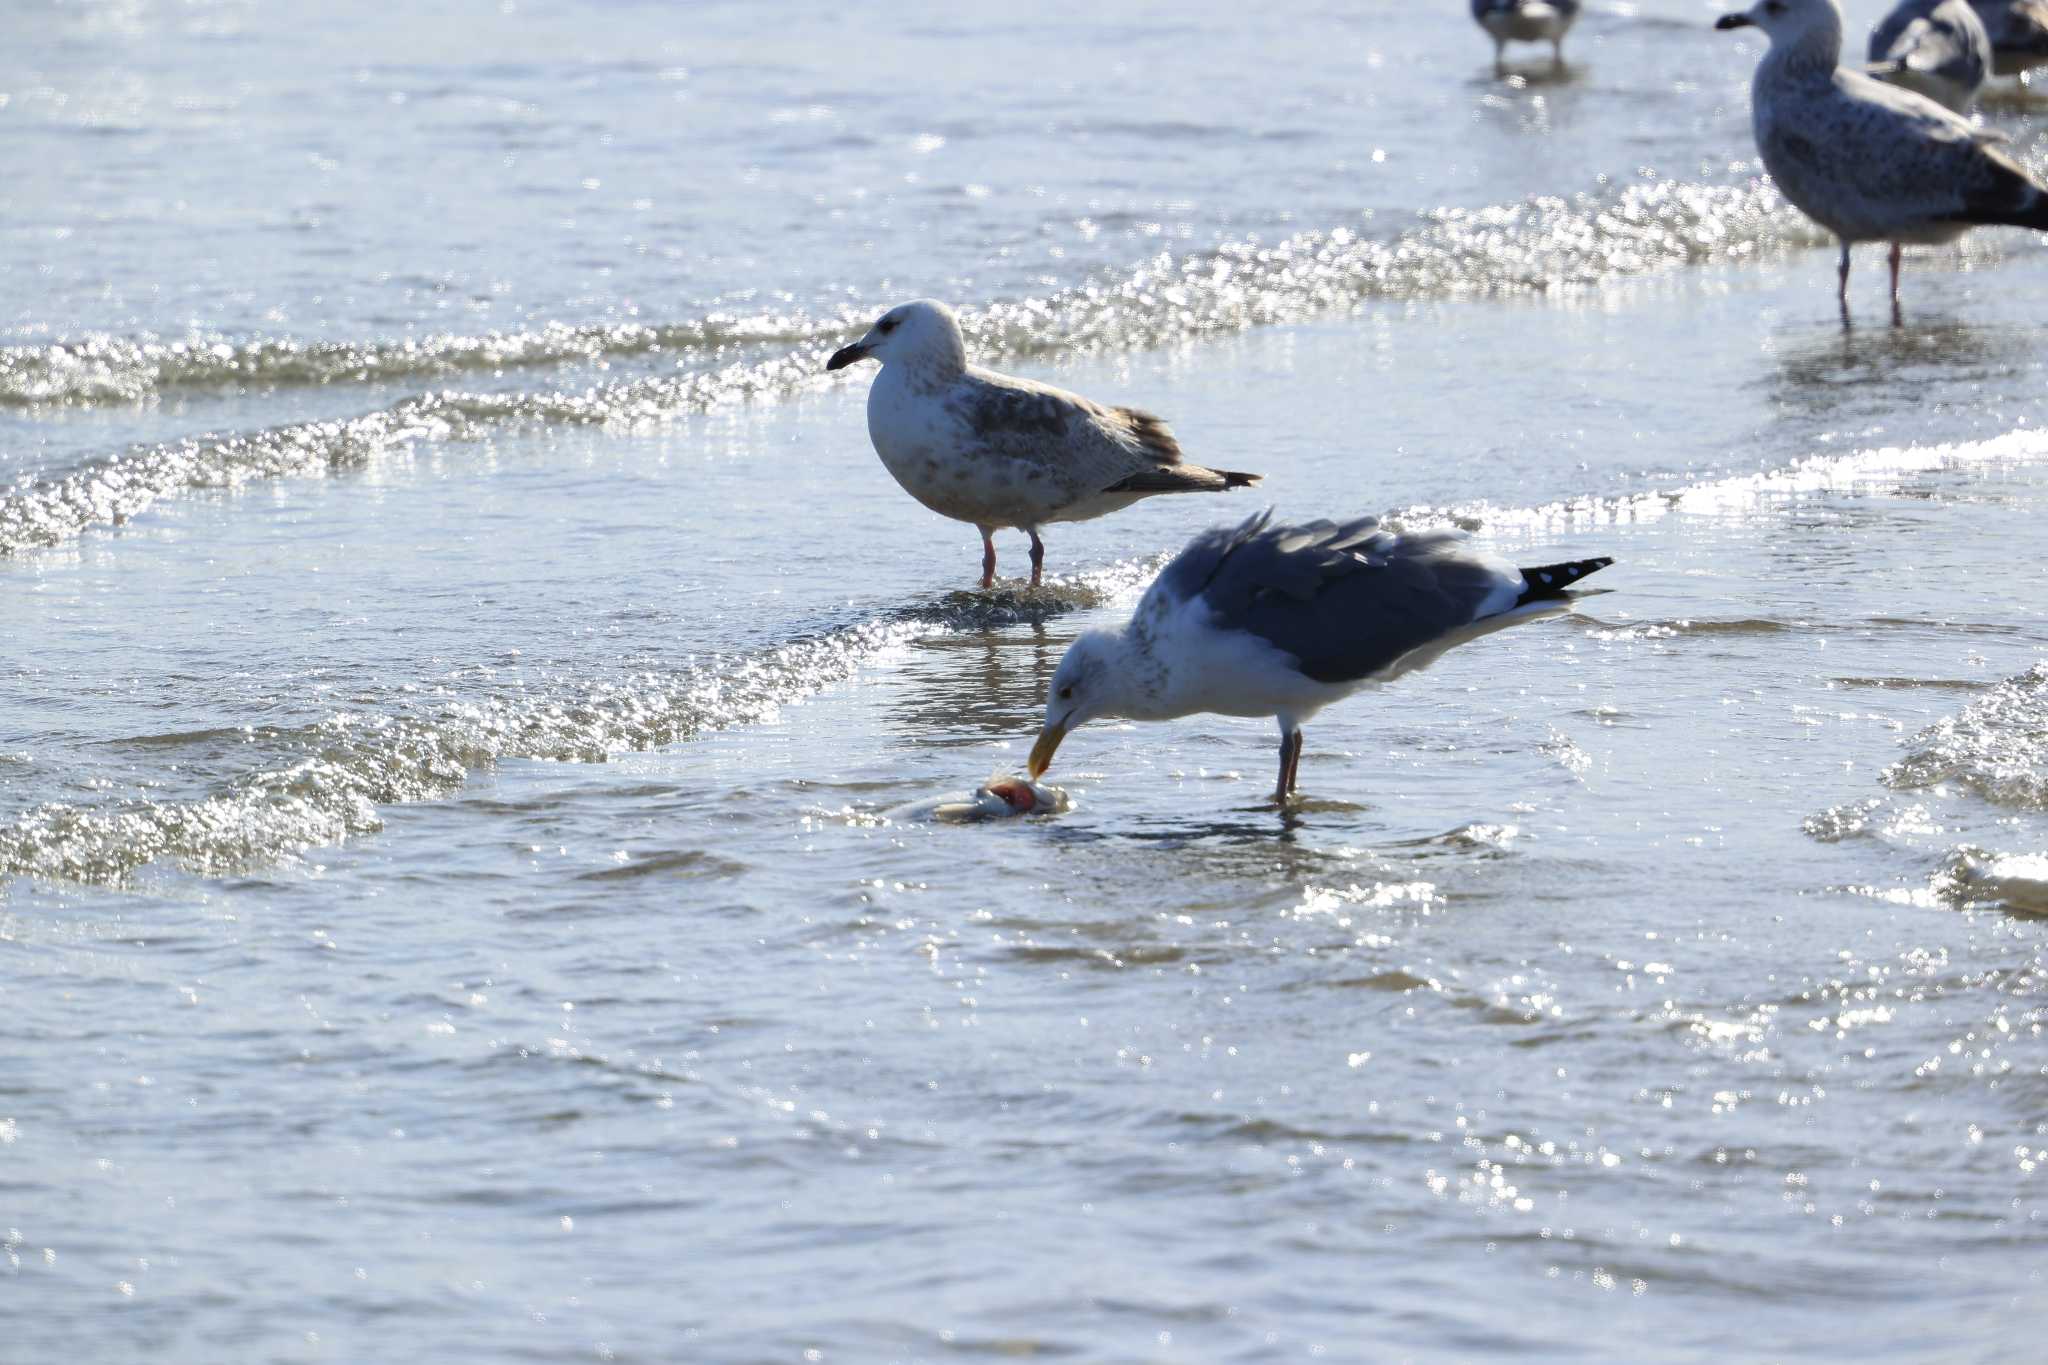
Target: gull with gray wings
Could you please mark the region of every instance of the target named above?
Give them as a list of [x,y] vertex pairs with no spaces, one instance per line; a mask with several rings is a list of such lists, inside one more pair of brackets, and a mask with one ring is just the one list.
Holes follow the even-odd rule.
[[1233,527],[1202,532],[1165,568],[1122,628],[1090,630],[1074,640],[1057,668],[1028,769],[1034,780],[1046,771],[1066,735],[1089,720],[1110,715],[1154,722],[1202,713],[1275,718],[1281,732],[1275,800],[1283,803],[1296,790],[1305,721],[1334,701],[1428,666],[1450,648],[1511,625],[1568,610],[1571,585],[1614,562],[1606,556],[1523,569],[1475,549],[1459,531],[1397,532],[1372,517],[1289,526],[1271,524],[1270,510]]
[[859,342],[835,352],[825,368],[834,371],[868,358],[883,366],[870,389],[867,409],[870,438],[885,467],[905,490],[931,511],[978,527],[983,540],[982,588],[994,584],[994,529],[1015,527],[1030,536],[1033,586],[1041,582],[1044,551],[1039,529],[1047,523],[1093,519],[1155,494],[1213,493],[1255,484],[1261,476],[1186,463],[1174,435],[1160,418],[1136,408],[1105,405],[1052,386],[1004,375],[969,364],[961,330],[950,308],[933,300],[918,300],[890,309]]
[[1562,67],[1562,41],[1580,13],[1580,0],[1470,0],[1473,19],[1494,39],[1496,47],[1496,72],[1504,72],[1506,48],[1510,41],[1552,43],[1554,64]]
[[1959,114],[1969,113],[1989,76],[1993,58],[1991,40],[1981,19],[1965,0],[1903,0],[1871,30],[1866,71],[1873,77],[1925,95]]
[[1841,67],[1842,15],[1837,0],[1759,0],[1750,10],[1721,16],[1717,29],[1761,28],[1771,42],[1753,80],[1752,111],[1755,138],[1765,166],[1785,198],[1840,239],[1839,294],[1845,320],[1851,244],[1864,241],[1889,242],[1894,321],[1898,320],[1898,284],[1902,245],[1948,243],[1976,225],[2004,224],[2048,231],[2048,192],[1999,145],[2002,135],[1977,126],[1931,99]]

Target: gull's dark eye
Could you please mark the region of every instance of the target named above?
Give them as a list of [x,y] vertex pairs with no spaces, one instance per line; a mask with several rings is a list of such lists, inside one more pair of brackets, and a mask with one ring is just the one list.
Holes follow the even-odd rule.
[[1070,700],[1073,695],[1073,687],[1070,685],[1059,689],[1058,693],[1059,699]]
[[1785,6],[1778,0],[1768,0],[1764,7],[1766,13],[1775,14],[1782,14],[1785,10]]
[[898,326],[898,320],[890,317],[885,317],[877,323],[876,330],[884,335],[891,333]]

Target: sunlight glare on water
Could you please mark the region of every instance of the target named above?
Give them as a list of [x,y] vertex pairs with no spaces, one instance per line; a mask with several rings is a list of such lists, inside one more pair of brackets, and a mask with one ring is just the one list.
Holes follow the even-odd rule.
[[[86,3],[22,18],[0,70],[12,189],[0,280],[0,984],[11,1040],[0,1076],[0,1290],[12,1352],[230,1360],[1727,1357],[2024,1359],[2048,1301],[2039,1182],[2048,1159],[2048,611],[2041,243],[1999,230],[1908,257],[1904,326],[1882,326],[1882,263],[1869,247],[1842,328],[1827,243],[1757,176],[1745,91],[1758,44],[1711,32],[1712,6],[1591,6],[1557,76],[1536,48],[1503,80],[1463,7],[1112,7],[510,7],[441,0],[407,9]],[[1273,726],[1217,716],[1078,729],[1048,776],[1072,802],[1056,815],[957,823],[938,804],[1023,763],[1065,645],[1122,615],[1189,534],[1270,503],[1286,518],[1380,513],[1407,526],[1457,525],[1521,564],[1613,555],[1573,615],[1497,634],[1310,722],[1297,807],[1272,809]],[[1266,476],[1256,494],[1166,499],[1048,532],[1050,583],[975,591],[979,538],[904,498],[868,446],[864,369],[821,370],[887,304],[925,294],[954,302],[979,360],[1168,416],[1193,460]],[[1986,106],[2037,173],[2048,154],[2031,96]]]

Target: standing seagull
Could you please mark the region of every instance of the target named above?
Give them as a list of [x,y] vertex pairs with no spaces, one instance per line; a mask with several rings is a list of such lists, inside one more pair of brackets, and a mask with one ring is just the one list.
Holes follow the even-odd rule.
[[1510,41],[1532,42],[1547,41],[1552,44],[1555,64],[1562,66],[1561,41],[1578,16],[1581,0],[1471,0],[1472,17],[1494,38],[1496,46],[1496,72],[1505,71],[1505,48]]
[[1716,28],[1760,27],[1771,41],[1753,79],[1753,130],[1765,166],[1788,201],[1840,238],[1839,293],[1845,322],[1851,243],[1878,240],[1889,241],[1893,318],[1897,323],[1900,258],[1903,243],[1946,244],[1975,225],[2004,224],[2048,230],[2048,194],[2014,159],[1992,145],[2001,138],[1918,94],[1839,67],[1843,20],[1837,0],[1759,0],[1748,12],[1722,15]]
[[1056,672],[1028,769],[1034,779],[1046,771],[1067,732],[1098,716],[1162,721],[1198,713],[1275,717],[1280,728],[1279,769],[1274,798],[1281,803],[1294,791],[1303,742],[1302,721],[1352,693],[1426,666],[1455,645],[1519,622],[1569,609],[1569,585],[1613,562],[1604,557],[1524,569],[1472,550],[1459,532],[1396,533],[1369,516],[1338,525],[1322,520],[1299,526],[1270,526],[1270,510],[1238,526],[1202,532],[1164,569],[1121,630],[1090,630],[1072,642]]
[[2048,62],[2048,0],[1969,0],[1986,27],[1993,50],[1992,73],[1997,76],[2018,75]]
[[1966,0],[1903,0],[1871,31],[1867,72],[1876,78],[1924,95],[1959,114],[1969,113],[1990,73],[1993,46],[1984,24]]
[[996,559],[992,533],[998,526],[1022,529],[1030,536],[1033,587],[1041,582],[1044,549],[1038,529],[1047,522],[1089,520],[1155,494],[1221,491],[1257,483],[1262,476],[1185,464],[1177,441],[1161,418],[1135,408],[1108,407],[1054,387],[969,365],[961,332],[952,311],[937,301],[918,300],[889,309],[860,341],[834,353],[825,367],[832,372],[869,357],[883,364],[868,394],[868,424],[872,443],[889,473],[919,502],[943,516],[978,526],[984,544],[982,589],[992,587]]

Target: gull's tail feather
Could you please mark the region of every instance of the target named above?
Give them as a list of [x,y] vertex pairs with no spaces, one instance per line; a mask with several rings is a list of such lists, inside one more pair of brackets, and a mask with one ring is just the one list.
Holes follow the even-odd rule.
[[2031,195],[2023,201],[2008,208],[2002,208],[1978,220],[1986,223],[2024,227],[2048,232],[2048,191],[2035,187]]
[[1215,470],[1184,463],[1174,463],[1135,473],[1102,491],[1112,494],[1136,493],[1141,494],[1218,492],[1257,484],[1263,476],[1244,472]]
[[1977,224],[2020,226],[2048,232],[2048,190],[2033,180],[2021,166],[1999,149],[1985,148],[1985,155],[1993,162],[1993,174],[1983,188],[1967,195],[1959,221]]
[[1569,587],[1587,576],[1614,563],[1611,557],[1602,556],[1578,561],[1572,561],[1521,569],[1525,588],[1514,605],[1520,607],[1536,602],[1569,598]]
[[2036,187],[2030,203],[2024,209],[2021,215],[2011,220],[2016,225],[2028,227],[2037,230],[2048,231],[2048,192]]

